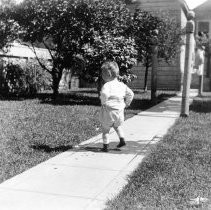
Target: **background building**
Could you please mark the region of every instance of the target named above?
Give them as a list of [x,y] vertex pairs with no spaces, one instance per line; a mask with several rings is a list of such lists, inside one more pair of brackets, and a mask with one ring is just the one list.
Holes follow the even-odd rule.
[[[187,21],[187,16],[189,9],[185,1],[181,0],[131,0],[128,4],[128,8],[133,12],[137,8],[148,11],[154,12],[159,12],[166,11],[172,16],[170,17],[176,18],[181,28],[181,29],[185,29]],[[183,75],[184,70],[185,54],[185,41],[181,46],[181,51],[176,60],[170,65],[164,62],[160,63],[158,69],[158,83],[157,85],[158,89],[177,90],[181,90],[181,86]],[[143,65],[140,63],[133,68],[133,72],[137,75],[138,78],[132,82],[131,87],[136,88],[143,88],[144,84],[144,79],[145,69]],[[148,83],[150,88],[150,73],[149,71]],[[185,37],[182,38],[185,40]]]

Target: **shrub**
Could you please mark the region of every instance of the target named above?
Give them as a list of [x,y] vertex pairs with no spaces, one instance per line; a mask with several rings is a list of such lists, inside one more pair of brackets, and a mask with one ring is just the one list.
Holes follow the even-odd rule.
[[19,60],[15,60],[11,61],[6,62],[5,61],[0,70],[0,81],[1,79],[0,89],[1,95],[6,96],[11,95],[20,96],[26,96],[33,95],[42,90],[43,89],[49,89],[51,83],[50,79],[50,75],[46,72],[43,71],[39,65],[35,60],[31,60],[24,62]]
[[[25,73],[27,84],[31,85],[32,88],[35,88],[35,91],[36,93],[42,90],[42,89],[47,90],[51,89],[52,81],[51,76],[48,72],[44,71],[36,60],[31,60],[27,62],[25,66],[22,67],[25,68]],[[42,63],[45,63],[45,61],[42,61]]]

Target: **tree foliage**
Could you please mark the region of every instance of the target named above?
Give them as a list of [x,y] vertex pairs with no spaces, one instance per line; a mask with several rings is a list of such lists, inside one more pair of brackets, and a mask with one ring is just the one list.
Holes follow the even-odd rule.
[[90,42],[89,38],[92,31],[90,26],[91,10],[89,9],[89,5],[80,0],[26,0],[17,6],[14,14],[14,18],[22,28],[22,30],[19,34],[21,40],[32,45],[33,49],[37,43],[41,44],[48,50],[52,60],[52,68],[47,67],[37,58],[41,66],[52,75],[54,96],[58,95],[58,88],[62,73],[65,68],[70,68],[78,58],[78,54],[80,54],[83,45]]
[[10,16],[10,12],[15,4],[14,1],[10,0],[0,0],[0,50],[4,50],[4,52],[16,38],[17,33],[18,29],[18,25],[16,24],[14,20],[12,20]]
[[138,60],[144,65],[146,69],[145,78],[145,90],[147,87],[147,80],[148,70],[152,63],[152,45],[154,44],[158,45],[158,59],[163,61],[170,62],[176,57],[178,52],[179,52],[180,42],[182,32],[180,28],[179,24],[175,18],[171,18],[168,12],[159,13],[152,13],[138,9],[134,12],[133,20],[133,24],[128,28],[128,32],[131,36],[135,38],[137,50],[138,50]]
[[128,21],[130,21],[130,14],[125,4],[124,4],[119,0],[97,0],[99,1],[91,0],[25,0],[23,3],[17,6],[13,16],[22,29],[19,34],[21,40],[32,45],[33,50],[37,43],[42,43],[43,46],[48,49],[52,60],[52,69],[47,68],[44,64],[39,61],[41,66],[47,71],[52,74],[54,95],[57,95],[59,82],[61,78],[63,70],[68,68],[81,69],[81,66],[86,67],[82,74],[86,73],[86,77],[99,77],[100,66],[105,59],[111,59],[116,60],[120,67],[122,75],[124,74],[124,79],[131,78],[126,76],[129,70],[135,62],[136,51],[134,47],[134,40],[123,35],[128,25]]
[[136,51],[135,47],[135,43],[133,39],[127,38],[123,36],[114,37],[108,34],[103,36],[95,37],[93,44],[87,48],[85,48],[85,57],[87,64],[85,70],[86,71],[82,73],[89,79],[98,78],[98,80],[101,76],[101,66],[104,61],[109,60],[113,60],[117,62],[119,66],[120,71],[120,75],[119,79],[126,83],[130,82],[135,76],[130,71],[133,66],[136,62],[137,51]]
[[68,68],[81,69],[81,66],[86,67],[84,72],[88,78],[96,76],[99,77],[99,67],[105,59],[114,59],[119,63],[121,72],[128,74],[127,69],[130,69],[135,60],[136,51],[134,47],[134,42],[131,38],[127,38],[124,36],[124,32],[130,19],[130,13],[123,3],[119,0],[106,1],[100,0],[97,1],[93,0],[25,0],[23,3],[17,6],[13,16],[22,29],[19,34],[21,40],[32,45],[33,50],[37,43],[42,43],[43,46],[48,49],[52,60],[52,69],[47,68],[44,64],[39,61],[41,66],[52,75],[54,95],[57,95],[59,82],[61,78],[63,70]]
[[36,60],[22,61],[21,63],[20,60],[16,60],[12,59],[14,60],[10,60],[7,62],[3,62],[3,68],[0,68],[0,91],[1,95],[6,96],[11,96],[9,95],[16,96],[26,96],[35,94],[43,88],[47,89],[50,85],[51,81],[50,80],[49,74],[41,69],[40,65],[38,64]]
[[146,68],[146,74],[151,64],[152,44],[156,38],[159,50],[158,57],[168,62],[174,58],[178,51],[178,45],[181,33],[177,22],[168,15],[160,15],[138,10],[133,14],[131,14],[122,0],[28,0],[24,0],[21,4],[17,5],[12,13],[12,17],[20,25],[19,38],[25,43],[30,43],[36,55],[35,48],[38,44],[45,47],[49,52],[52,62],[51,69],[37,58],[42,68],[49,72],[52,76],[54,96],[58,95],[58,87],[64,69],[74,69],[86,79],[89,80],[100,78],[100,67],[106,59],[114,60],[119,64],[120,70],[120,78],[125,82],[131,81],[134,77],[130,70],[136,62],[136,58],[144,64]]
[[100,68],[102,64],[105,60],[114,60],[118,63],[120,70],[120,79],[125,82],[131,81],[135,76],[129,71],[136,62],[137,52],[135,48],[135,43],[134,39],[126,35],[125,33],[128,27],[131,23],[131,15],[125,4],[121,1],[117,0],[109,1],[111,0],[101,0],[97,1],[93,1],[91,5],[93,12],[92,24],[94,32],[92,42],[84,48],[84,55],[86,62],[85,76],[89,78],[98,78],[100,82]]

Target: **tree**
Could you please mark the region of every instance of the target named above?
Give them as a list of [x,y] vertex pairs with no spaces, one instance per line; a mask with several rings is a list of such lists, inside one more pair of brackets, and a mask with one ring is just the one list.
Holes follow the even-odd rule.
[[101,86],[101,67],[102,63],[106,60],[113,60],[117,62],[120,68],[120,80],[126,83],[130,81],[135,77],[130,70],[136,62],[137,54],[135,47],[135,43],[134,39],[126,35],[125,32],[128,27],[131,23],[131,15],[129,11],[126,7],[126,4],[119,0],[100,0],[96,1],[92,1],[91,7],[93,12],[92,23],[91,23],[94,31],[93,35],[92,40],[89,45],[86,45],[84,49],[84,57],[86,62],[86,66],[84,74],[87,78],[93,80],[93,78],[98,78],[98,91]]
[[182,32],[178,23],[175,18],[170,18],[170,15],[166,12],[162,14],[151,13],[143,10],[137,9],[134,14],[133,19],[133,23],[128,29],[128,33],[135,38],[138,52],[138,59],[145,67],[144,90],[147,90],[147,85],[148,71],[152,64],[152,49],[153,41],[156,37],[158,48],[158,59],[163,60],[169,63],[176,57],[179,50],[179,45],[181,37]]
[[[93,32],[90,25],[92,14],[89,4],[82,0],[24,0],[21,4],[17,5],[13,14],[13,18],[19,24],[22,29],[19,34],[19,38],[25,43],[29,43],[36,56],[38,61],[42,68],[51,74],[53,83],[52,86],[54,100],[58,94],[59,83],[64,69],[72,68],[80,58],[81,50],[85,44],[90,42],[90,36]],[[40,60],[36,54],[35,47],[37,43],[41,44],[48,50],[51,57],[51,69]]]
[[[128,73],[127,69],[131,68],[131,63],[134,63],[135,49],[130,52],[130,48],[135,44],[133,40],[124,36],[124,32],[130,19],[130,13],[121,0],[104,1],[102,0],[94,1],[96,0],[25,0],[22,4],[18,5],[15,10],[13,16],[22,29],[19,35],[20,38],[23,42],[30,43],[35,54],[36,54],[35,47],[36,43],[41,43],[50,53],[52,62],[51,69],[44,65],[37,56],[38,61],[42,67],[52,75],[54,99],[58,93],[58,86],[64,69],[72,68],[81,70],[81,65],[83,68],[86,61],[86,71],[82,71],[88,75],[95,76],[96,72],[99,78],[99,67],[105,59],[116,59],[120,66],[121,72],[125,71],[127,75]],[[115,53],[107,45],[111,46],[114,45]],[[126,51],[127,44],[129,44],[128,48],[129,52]],[[95,69],[91,67],[95,65]]]
[[17,33],[18,29],[18,25],[12,20],[10,16],[10,12],[15,4],[14,1],[10,0],[0,0],[0,50],[4,50],[3,51],[7,50],[7,46],[8,48],[16,38]]

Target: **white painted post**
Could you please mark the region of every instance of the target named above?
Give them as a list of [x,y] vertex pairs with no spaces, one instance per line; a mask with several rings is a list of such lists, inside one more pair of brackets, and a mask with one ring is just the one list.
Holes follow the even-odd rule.
[[194,32],[195,26],[194,21],[195,13],[192,11],[188,13],[188,20],[186,26],[186,46],[185,61],[185,65],[183,83],[182,99],[181,112],[181,116],[184,117],[188,117],[189,115],[189,97],[190,93],[191,75],[191,71],[193,58],[194,50]]

